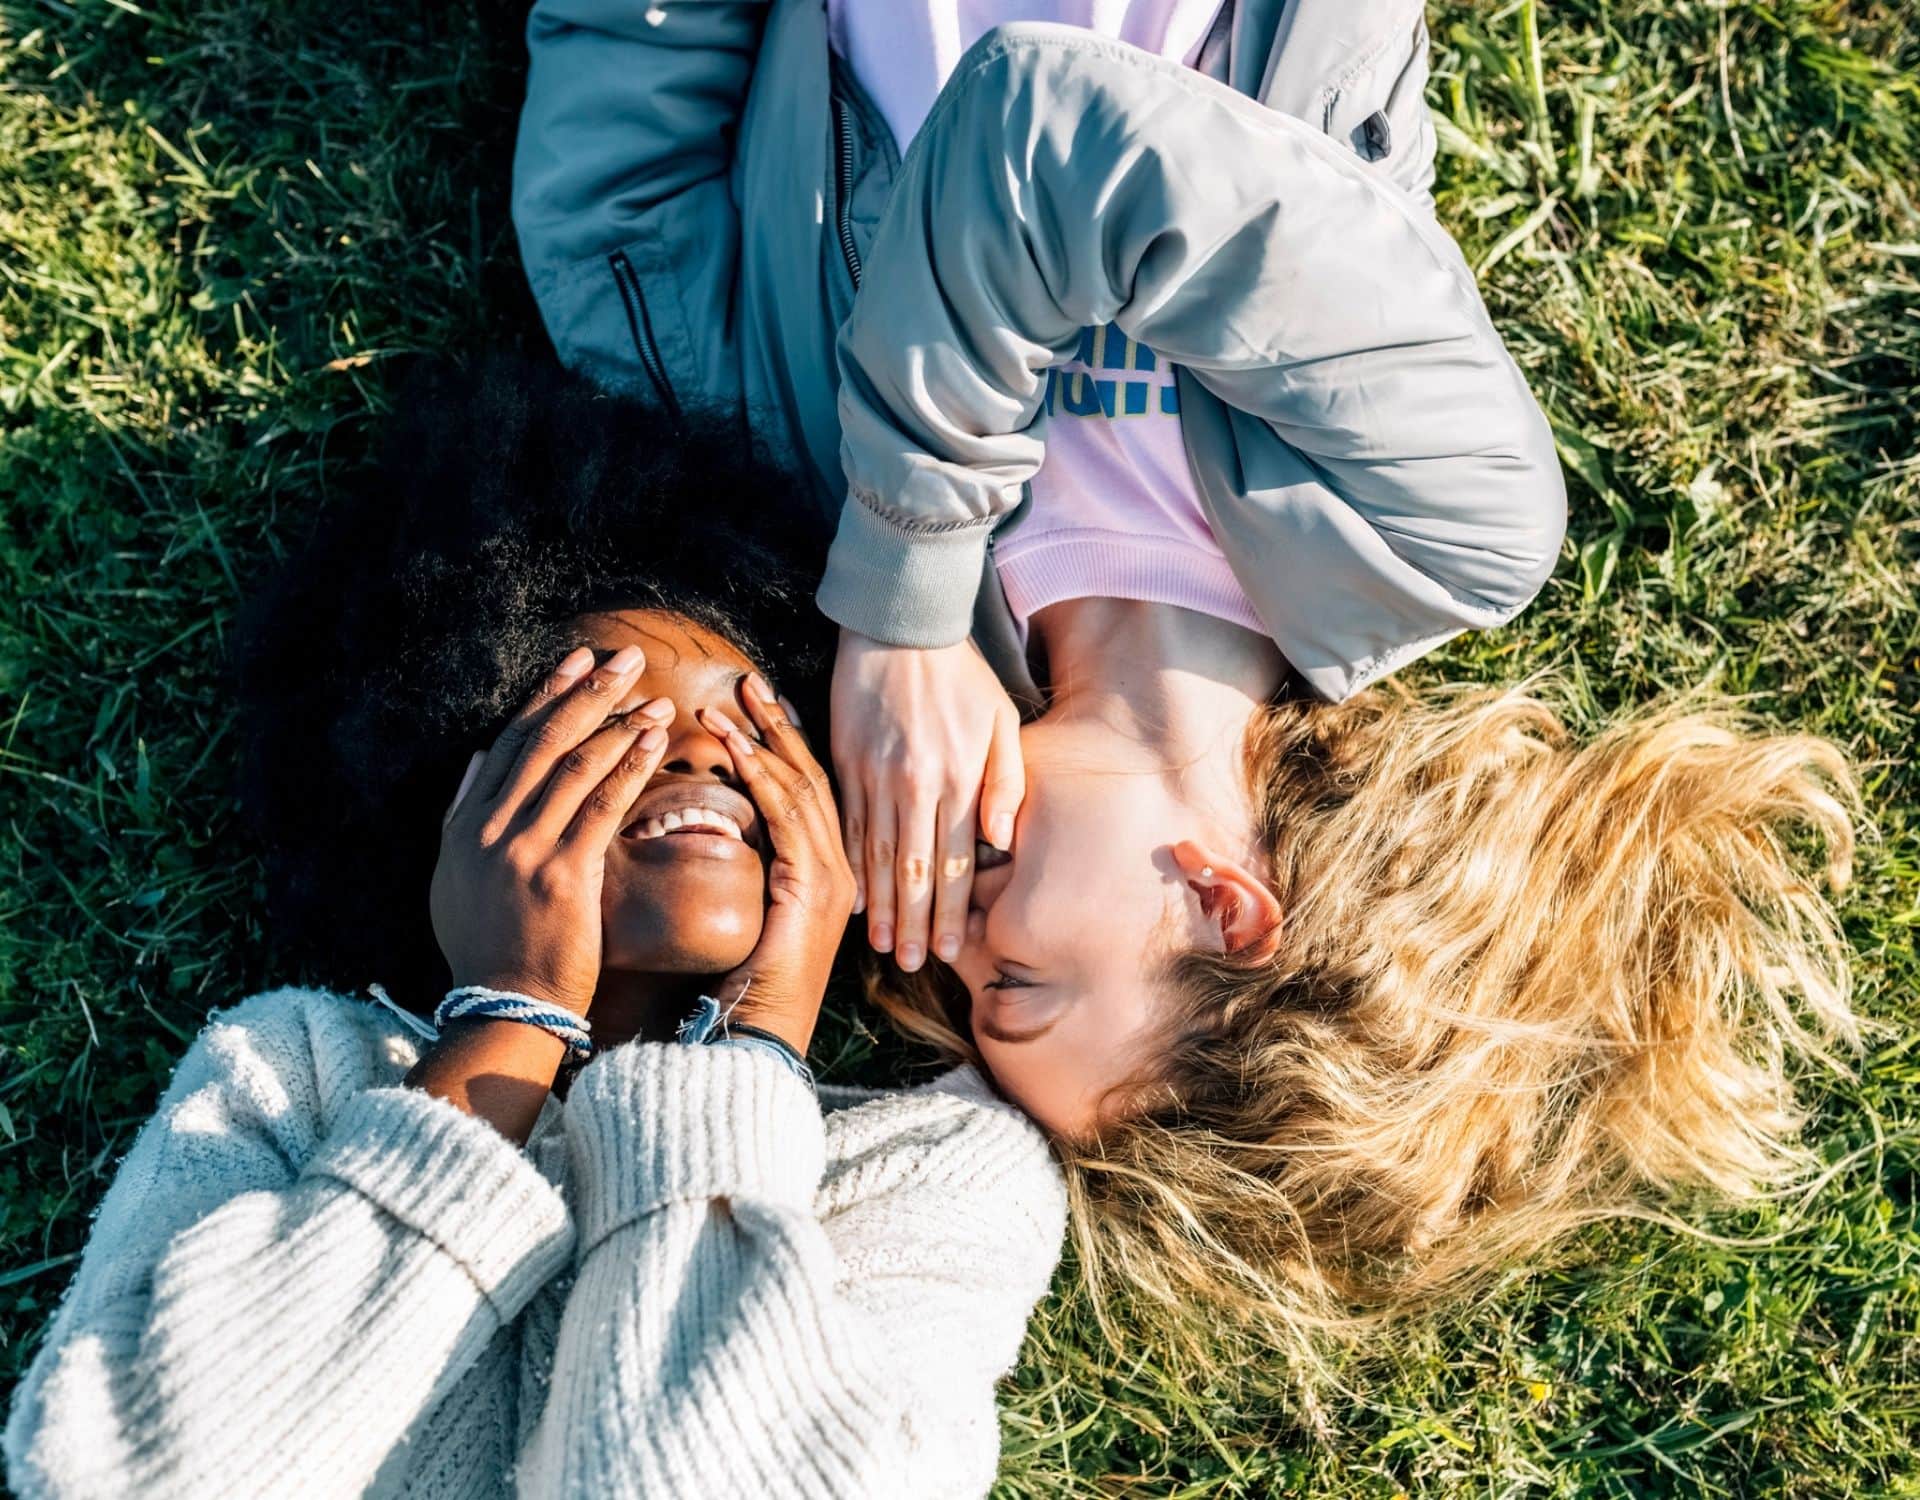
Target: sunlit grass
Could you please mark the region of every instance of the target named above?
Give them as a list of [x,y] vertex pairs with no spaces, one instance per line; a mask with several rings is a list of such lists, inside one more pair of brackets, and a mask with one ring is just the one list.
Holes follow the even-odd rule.
[[[1570,553],[1539,604],[1513,628],[1454,647],[1431,671],[1496,680],[1556,668],[1594,713],[1680,686],[1718,684],[1771,718],[1836,736],[1866,767],[1875,826],[1848,909],[1864,1010],[1886,1022],[1853,1082],[1815,1081],[1829,1180],[1810,1197],[1703,1221],[1713,1241],[1646,1224],[1596,1231],[1444,1325],[1412,1326],[1351,1362],[1310,1411],[1293,1394],[1197,1389],[1155,1349],[1104,1344],[1064,1275],[1005,1404],[1007,1495],[1793,1495],[1920,1493],[1913,1451],[1920,1246],[1913,1196],[1920,1085],[1914,1012],[1920,861],[1911,755],[1920,687],[1920,487],[1914,432],[1920,337],[1920,53],[1911,6],[1593,2],[1436,8],[1433,101],[1443,120],[1440,204],[1560,432],[1574,490]],[[112,1168],[204,1013],[278,975],[252,856],[231,814],[232,736],[222,656],[236,599],[355,465],[405,355],[539,340],[504,222],[505,177],[520,63],[517,8],[247,0],[0,0],[0,1370],[18,1371],[64,1282]]]

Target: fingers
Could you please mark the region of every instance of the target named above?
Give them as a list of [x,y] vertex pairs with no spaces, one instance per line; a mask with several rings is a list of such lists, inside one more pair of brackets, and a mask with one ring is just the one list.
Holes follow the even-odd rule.
[[913,973],[925,962],[932,913],[933,873],[941,804],[931,798],[913,798],[912,793],[898,812],[900,835],[896,869],[897,891],[896,901],[897,917],[894,951],[900,968]]
[[603,725],[560,757],[544,787],[529,801],[516,825],[556,843],[565,837],[585,808],[642,738],[652,731],[660,730],[659,747],[664,749],[666,724],[674,717],[674,705],[668,699],[653,699],[628,714]]
[[479,794],[476,805],[486,805],[498,796],[514,766],[529,735],[555,704],[578,680],[593,668],[594,656],[589,648],[582,646],[570,651],[528,698],[488,751],[478,778]]
[[864,788],[858,780],[843,779],[841,789],[843,836],[843,844],[854,883],[853,914],[858,915],[866,910],[866,818]]
[[869,944],[877,952],[892,952],[895,943],[897,819],[893,798],[883,789],[869,804],[864,862],[865,868]]
[[958,956],[965,931],[974,866],[975,822],[976,810],[970,802],[956,806],[951,803],[943,805],[942,835],[935,862],[935,889],[932,920],[932,951],[943,961],[951,962]]
[[[663,760],[670,739],[662,719],[655,717],[648,719],[636,738],[629,739],[611,769],[582,798],[564,837],[589,852],[604,851],[621,830],[634,803]],[[629,717],[629,722],[660,703],[671,709],[670,701],[657,698]]]
[[997,710],[979,800],[980,835],[996,848],[1005,851],[1010,848],[1018,812],[1024,799],[1025,787],[1024,764],[1020,746],[1018,714],[1011,701],[1003,701]]
[[823,789],[827,786],[825,772],[814,756],[805,736],[784,700],[777,698],[765,680],[756,672],[748,675],[742,682],[737,696],[750,720],[765,737],[767,745],[789,764]]
[[504,737],[517,734],[518,748],[495,799],[495,815],[510,821],[543,788],[559,761],[598,729],[644,667],[645,656],[638,647],[624,646],[605,662],[582,675],[543,708],[510,726]]
[[800,770],[785,762],[775,750],[757,745],[724,711],[703,708],[700,721],[723,742],[734,762],[736,771],[759,812],[775,855],[790,859],[802,859],[824,841],[838,841],[829,805],[823,806],[817,790]]
[[443,828],[451,822],[474,783],[486,758],[486,751],[476,751],[471,757],[453,798],[443,816]]

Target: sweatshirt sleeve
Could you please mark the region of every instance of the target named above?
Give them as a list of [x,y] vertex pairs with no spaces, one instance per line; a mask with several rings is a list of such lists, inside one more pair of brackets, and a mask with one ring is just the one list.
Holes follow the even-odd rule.
[[[1317,130],[1163,58],[1070,28],[1021,23],[992,31],[961,60],[909,154],[870,249],[862,292],[840,337],[842,456],[850,491],[818,600],[838,624],[901,645],[936,646],[964,638],[990,532],[1017,503],[1044,455],[1044,370],[1070,355],[1084,326],[1110,323],[1183,368],[1226,406],[1241,472],[1215,478],[1239,498],[1222,539],[1239,570],[1261,576],[1256,601],[1284,654],[1337,696],[1396,651],[1511,617],[1535,594],[1557,560],[1565,495],[1549,428],[1488,318],[1467,265],[1425,207]],[[1365,609],[1386,621],[1362,647],[1324,637]]]
[[769,0],[536,0],[528,20],[529,73],[513,168],[512,210],[523,263],[551,338],[564,364],[675,411],[687,406],[733,407],[740,397],[733,305],[739,257],[739,223],[728,177]]
[[415,1090],[367,1085],[394,1076],[345,1000],[284,991],[251,1001],[216,1020],[198,1039],[115,1177],[66,1298],[15,1397],[5,1440],[9,1482],[24,1499],[112,1495],[199,1500],[282,1493],[361,1494],[418,1419],[569,1255],[572,1228],[562,1200],[522,1153],[485,1124]]
[[547,1407],[521,1463],[523,1496],[795,1494],[829,1499],[985,1493],[998,1460],[992,1383],[1012,1363],[1028,1313],[1045,1288],[1059,1248],[1065,1200],[1046,1148],[1029,1126],[1017,1148],[1006,1148],[1001,1125],[973,1129],[985,1110],[931,1108],[927,1121],[876,1130],[867,1156],[857,1151],[830,1195],[846,1201],[822,1213],[826,1128],[812,1094],[773,1059],[737,1049],[631,1045],[596,1061],[577,1080],[566,1110],[580,1223],[578,1275],[562,1324]]

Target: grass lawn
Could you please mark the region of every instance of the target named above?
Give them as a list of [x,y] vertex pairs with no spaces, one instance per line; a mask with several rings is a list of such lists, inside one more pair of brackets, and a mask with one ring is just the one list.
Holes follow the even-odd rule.
[[[1555,666],[1594,713],[1677,686],[1716,683],[1775,720],[1835,736],[1864,766],[1874,827],[1848,907],[1863,1011],[1884,1021],[1852,1080],[1812,1080],[1826,1180],[1790,1201],[1702,1218],[1709,1240],[1649,1222],[1595,1231],[1454,1319],[1396,1334],[1307,1411],[1293,1397],[1198,1389],[1153,1348],[1105,1345],[1063,1275],[1005,1403],[1006,1495],[1918,1495],[1920,1028],[1912,1022],[1920,901],[1920,810],[1911,759],[1920,693],[1920,462],[1915,459],[1916,362],[1920,362],[1920,49],[1913,6],[1837,0],[1570,0],[1436,7],[1433,100],[1442,128],[1440,210],[1480,270],[1497,318],[1560,430],[1573,482],[1572,542],[1557,576],[1519,625],[1447,651],[1430,671],[1494,680]],[[172,1065],[208,1011],[277,978],[253,857],[234,820],[224,652],[236,600],[362,458],[400,366],[417,351],[541,344],[504,211],[520,59],[518,6],[410,0],[0,0],[0,1369],[10,1387],[72,1270],[93,1208]]]

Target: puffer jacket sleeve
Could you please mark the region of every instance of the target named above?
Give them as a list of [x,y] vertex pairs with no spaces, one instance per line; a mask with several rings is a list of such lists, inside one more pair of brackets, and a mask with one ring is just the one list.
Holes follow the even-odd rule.
[[959,64],[911,151],[869,252],[864,288],[840,337],[842,456],[850,491],[818,601],[841,626],[903,646],[937,647],[965,638],[990,532],[1018,501],[1045,453],[1044,370],[1070,355],[1084,326],[1110,322],[1186,371],[1225,406],[1240,472],[1198,475],[1229,556],[1281,650],[1321,693],[1337,698],[1456,631],[1504,622],[1526,605],[1553,569],[1564,527],[1565,495],[1550,428],[1490,322],[1466,263],[1424,206],[1325,135],[1177,64],[1072,28],[1021,23],[988,33]]
[[195,1043],[117,1174],[94,1227],[77,1275],[14,1399],[5,1439],[8,1483],[24,1499],[130,1496],[203,1500],[283,1494],[360,1496],[403,1448],[410,1431],[542,1284],[567,1265],[573,1231],[564,1201],[518,1149],[486,1124],[420,1092],[385,1085],[405,1069],[382,1055],[390,1040],[361,1004],[313,991],[283,991],[255,998],[217,1017]]
[[1002,1106],[926,1093],[890,1097],[835,1118],[836,1149],[812,1093],[774,1059],[741,1049],[636,1043],[605,1054],[580,1074],[567,1101],[571,1180],[578,1190],[578,1271],[562,1322],[547,1401],[518,1471],[521,1497],[769,1496],[840,1500],[982,1496],[992,1483],[998,1451],[993,1382],[1014,1362],[1028,1314],[1049,1283],[1064,1227],[1065,1197],[1058,1170],[1037,1130]]
[[736,132],[745,103],[769,0],[536,0],[527,25],[530,65],[513,170],[513,216],[527,276],[562,362],[603,382],[668,407],[738,407],[741,390],[734,314],[740,229],[730,183]]

